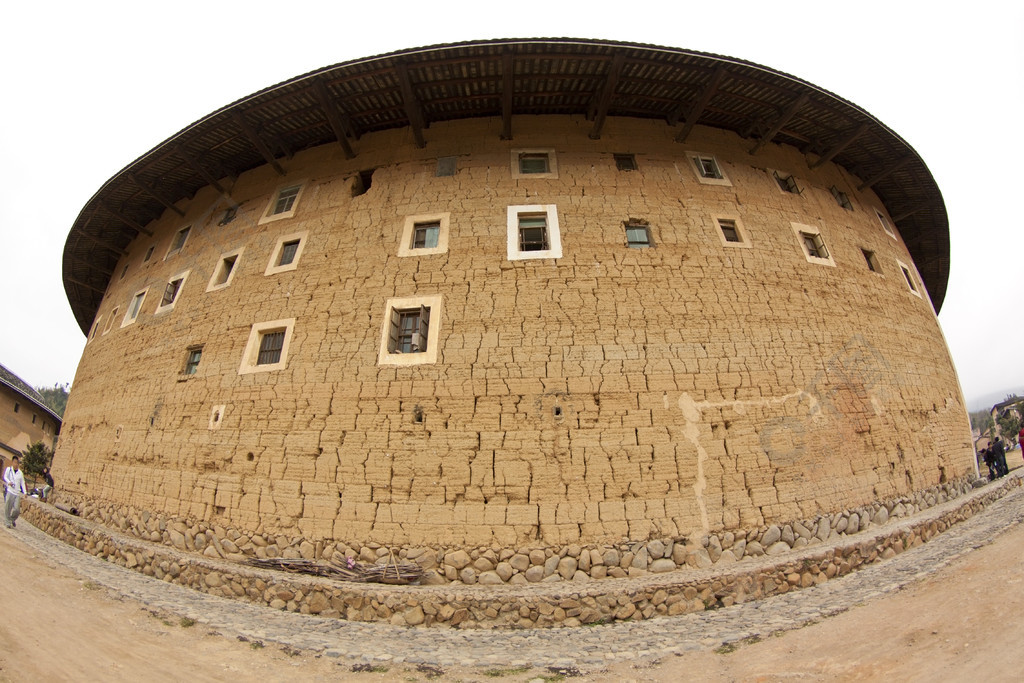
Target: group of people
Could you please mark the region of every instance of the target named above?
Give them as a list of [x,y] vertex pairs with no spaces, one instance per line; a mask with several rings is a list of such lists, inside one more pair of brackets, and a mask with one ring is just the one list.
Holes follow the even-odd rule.
[[990,481],[1006,475],[1009,471],[1006,460],[1006,453],[1001,438],[998,437],[990,443],[988,447],[982,449],[979,453],[988,467]]
[[[4,512],[4,521],[6,528],[15,528],[17,519],[20,515],[20,503],[21,497],[27,494],[23,471],[21,469],[19,456],[14,456],[10,465],[4,470],[3,477]],[[52,491],[54,483],[48,467],[43,469],[43,477],[46,483],[39,495],[45,501]]]

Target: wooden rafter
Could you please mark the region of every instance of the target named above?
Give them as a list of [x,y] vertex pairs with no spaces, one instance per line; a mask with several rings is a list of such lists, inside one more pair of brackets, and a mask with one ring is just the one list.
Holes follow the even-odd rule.
[[683,127],[675,137],[675,141],[681,143],[685,141],[710,101],[717,91],[726,74],[726,71],[723,65],[719,64],[715,69],[708,83],[702,92],[699,98],[693,105],[687,113]]
[[920,203],[911,206],[903,210],[896,214],[892,215],[892,219],[894,223],[898,223],[907,218],[919,212],[928,208],[927,204]]
[[809,166],[810,169],[815,169],[830,161],[855,141],[868,130],[868,123],[863,123],[852,131],[845,137],[840,140],[814,163]]
[[862,183],[857,189],[860,191],[872,186],[908,164],[914,161],[913,155],[907,155],[877,174]]
[[279,175],[283,176],[287,174],[278,162],[265,142],[261,139],[242,113],[236,112],[232,118],[238,127],[254,147],[263,157],[266,162],[272,166]]
[[317,80],[314,84],[313,89],[314,93],[338,143],[342,148],[345,155],[346,159],[352,159],[356,156],[347,138],[347,131],[343,121],[336,108],[332,105],[327,87],[322,80]]
[[175,151],[183,158],[187,165],[197,172],[202,178],[220,194],[225,195],[229,194],[210,173],[199,163],[197,159],[190,154],[181,143],[175,144]]
[[512,134],[511,119],[512,115],[514,91],[514,59],[511,51],[505,51],[502,55],[502,127],[501,140],[512,140]]
[[772,126],[758,141],[749,151],[750,155],[755,155],[767,144],[775,137],[785,124],[789,122],[809,100],[808,94],[802,94],[788,106]]
[[124,256],[127,252],[91,236],[84,231],[83,231],[77,236],[81,239],[84,239],[94,245],[120,257]]
[[155,199],[167,208],[177,213],[180,217],[184,217],[185,213],[171,202],[160,194],[155,188],[150,187],[146,184],[133,172],[128,172],[126,175],[142,190],[147,194]]
[[77,286],[84,288],[101,296],[105,294],[105,291],[100,290],[90,285],[71,277],[64,277],[65,281],[69,282]]
[[[144,234],[152,238],[153,233],[137,222],[125,216],[105,202],[100,202],[100,206],[109,214],[136,232],[136,234]],[[119,252],[122,254],[125,252]]]
[[395,72],[398,78],[406,115],[410,123],[415,141],[419,148],[425,147],[425,141],[423,136],[424,122],[421,106],[413,90],[407,67],[404,63],[398,62],[395,68]]
[[624,53],[617,53],[613,58],[598,102],[594,125],[589,135],[591,139],[600,139],[603,126],[621,73],[625,58]]

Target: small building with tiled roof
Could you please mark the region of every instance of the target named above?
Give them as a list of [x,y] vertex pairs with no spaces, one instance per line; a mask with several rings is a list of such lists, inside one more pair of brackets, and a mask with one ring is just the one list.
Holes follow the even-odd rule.
[[61,424],[61,417],[45,404],[43,397],[33,388],[4,366],[0,364],[0,458],[6,463],[13,455],[20,455],[31,443],[42,442],[49,448],[54,448]]

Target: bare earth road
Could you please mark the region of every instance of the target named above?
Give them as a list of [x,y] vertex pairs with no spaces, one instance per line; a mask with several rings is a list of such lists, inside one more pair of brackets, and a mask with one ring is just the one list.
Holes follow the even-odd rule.
[[[723,651],[710,646],[650,664],[619,662],[602,671],[585,674],[584,680],[734,681],[829,680],[1016,681],[1024,679],[1016,642],[1024,624],[1024,525],[1012,524],[989,543],[901,590],[851,605],[849,610],[820,622]],[[113,594],[67,568],[51,565],[51,560],[18,539],[23,525],[12,531],[0,529],[0,681],[91,681],[382,680],[412,681],[438,677],[434,671],[406,663],[377,666],[376,672],[353,672],[353,660],[241,641],[168,613],[153,614],[145,605]],[[494,680],[523,681],[558,677],[542,667],[525,670],[446,667],[439,680]],[[992,507],[1007,510],[1024,504],[1024,496],[1012,494]]]

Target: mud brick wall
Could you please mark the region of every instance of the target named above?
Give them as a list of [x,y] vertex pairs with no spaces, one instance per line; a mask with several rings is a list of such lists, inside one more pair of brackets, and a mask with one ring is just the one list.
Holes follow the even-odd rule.
[[[918,492],[974,472],[966,412],[948,350],[907,247],[883,229],[884,204],[851,173],[829,162],[812,171],[798,150],[773,143],[755,157],[736,134],[698,127],[681,146],[663,124],[610,118],[601,141],[588,140],[589,121],[566,117],[522,117],[513,141],[499,141],[500,120],[483,119],[432,124],[430,147],[417,149],[408,130],[366,134],[356,160],[346,160],[337,145],[304,150],[286,163],[286,178],[266,166],[241,174],[229,188],[238,216],[222,226],[227,200],[208,187],[153,223],[131,244],[111,280],[77,373],[54,463],[58,483],[69,495],[262,534],[358,544],[542,547],[688,536],[804,519]],[[408,365],[380,364],[379,357],[392,297],[441,297],[430,317],[437,361]],[[563,250],[559,258],[509,260],[507,252],[509,206],[554,206]],[[291,320],[289,346],[280,370],[239,372],[254,324]],[[424,256],[398,256],[407,216],[448,214],[448,250]],[[531,178],[513,173],[511,159],[516,149],[550,149],[558,177]],[[293,270],[264,274],[285,235],[302,235],[302,251]],[[259,223],[280,187],[303,185],[292,217]],[[830,264],[807,258],[793,223],[817,228],[829,251]],[[715,156],[729,184],[700,183],[689,151]],[[240,249],[229,286],[207,291],[221,257]],[[624,223],[647,221],[653,247],[627,248]],[[716,218],[739,220],[746,240],[739,248],[723,241]],[[168,281],[188,272],[173,308],[156,313]],[[136,322],[121,326],[134,294],[147,292]],[[801,193],[784,192],[771,174],[794,174]],[[638,170],[618,171],[612,154],[634,153]],[[456,157],[455,176],[436,176],[438,157]],[[188,349],[203,346],[195,374],[183,375]],[[191,229],[182,250],[168,255],[174,234]],[[829,189],[849,194],[852,211],[839,206]],[[878,272],[869,269],[864,251],[873,252]]]

